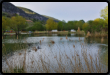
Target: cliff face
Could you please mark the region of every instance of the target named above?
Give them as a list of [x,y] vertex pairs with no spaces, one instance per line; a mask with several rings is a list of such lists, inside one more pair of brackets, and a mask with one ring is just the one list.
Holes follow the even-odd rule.
[[[2,12],[9,13],[7,14],[13,15],[17,13],[19,13],[19,15],[29,19],[36,19],[42,21],[47,21],[48,18],[45,17],[37,13],[33,14],[28,14],[26,13],[21,9],[8,2],[3,2],[2,5]],[[53,20],[57,22],[59,21]]]

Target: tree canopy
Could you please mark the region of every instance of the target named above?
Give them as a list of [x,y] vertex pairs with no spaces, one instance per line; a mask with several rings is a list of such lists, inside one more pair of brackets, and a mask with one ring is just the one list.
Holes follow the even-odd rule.
[[[18,35],[19,32],[19,31],[25,28],[26,28],[27,24],[26,23],[26,19],[21,16],[15,15],[17,16],[13,16],[10,20],[10,25],[9,23],[10,28],[14,30]],[[18,32],[18,33],[17,33],[17,32]]]
[[50,30],[48,31],[55,29],[57,29],[58,23],[54,22],[54,20],[49,18],[46,22],[46,30]]
[[105,8],[101,10],[101,15],[100,16],[104,19],[108,26],[108,6],[105,7]]

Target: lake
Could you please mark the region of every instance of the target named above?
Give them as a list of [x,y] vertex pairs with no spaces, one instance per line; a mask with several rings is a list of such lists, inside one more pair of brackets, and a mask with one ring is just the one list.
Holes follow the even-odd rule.
[[[6,60],[5,57],[2,57],[2,71],[9,70],[11,65],[12,68],[17,67],[15,66],[22,67],[24,64],[25,66],[25,71],[29,73],[38,72],[36,73],[43,72],[70,72],[68,73],[75,72],[96,72],[101,72],[105,73],[108,72],[108,39],[104,39],[104,40],[102,43],[100,38],[86,38],[83,36],[72,34],[68,35],[66,39],[66,35],[50,34],[26,34],[22,35],[19,35],[18,39],[16,39],[15,35],[9,35],[4,37],[4,39],[2,39],[2,44],[9,43],[9,44],[16,43],[25,43],[29,46],[25,49],[21,49],[14,52],[13,55],[6,56]],[[38,45],[39,47],[41,49],[38,49]],[[25,64],[24,62],[25,59]],[[36,49],[38,50],[35,50]]]

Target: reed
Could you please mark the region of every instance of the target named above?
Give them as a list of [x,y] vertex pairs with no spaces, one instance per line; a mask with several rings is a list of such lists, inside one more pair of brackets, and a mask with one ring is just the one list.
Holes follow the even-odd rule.
[[67,36],[66,34],[66,39],[68,39]]
[[76,33],[74,34],[79,35],[85,35],[85,32],[83,31],[76,31]]
[[[44,55],[44,58],[47,58],[48,63],[44,60],[42,56],[40,56],[38,61],[37,62],[33,54],[33,57],[32,55],[31,61],[32,65],[30,66],[33,68],[35,68],[36,65],[34,64],[37,63],[37,69],[36,69],[32,72],[37,73],[35,72],[45,73],[53,73],[51,72],[60,73],[101,73],[105,72],[101,67],[101,65],[99,61],[98,63],[99,58],[97,55],[95,61],[91,55],[91,53],[88,54],[87,51],[88,50],[84,47],[87,46],[83,43],[81,43],[81,56],[80,56],[78,51],[77,50],[75,45],[73,45],[73,49],[72,50],[69,48],[69,44],[67,45],[69,50],[71,54],[71,56],[67,56],[69,55],[65,52],[64,54],[61,52],[59,47],[57,46],[56,46],[59,51],[58,55],[55,55],[55,53],[51,52],[53,56],[54,62],[56,61],[58,66],[59,67],[57,67],[53,65],[50,64],[53,64],[49,62],[51,61],[48,56],[45,55],[45,53],[41,53]],[[27,60],[26,56],[27,52],[26,54],[26,49],[24,49],[24,46],[23,48],[25,52],[24,55],[23,65],[22,67],[18,67],[12,68],[10,64],[9,64],[7,60],[7,63],[8,65],[11,70],[9,71],[5,71],[3,70],[4,73],[28,73],[28,71],[26,71],[26,58]],[[5,44],[3,44],[4,49],[6,52],[6,48],[5,46],[4,48]],[[63,61],[61,60],[65,60],[65,64]],[[74,53],[71,52],[75,51],[74,52]],[[52,44],[52,39],[51,42]],[[68,68],[67,66],[68,64]],[[96,67],[93,67],[94,66]]]
[[87,37],[91,36],[90,32],[88,30],[86,37]]
[[[27,44],[25,43],[6,43],[2,44],[2,55],[6,55],[10,53],[13,53],[15,51],[20,50],[24,48],[27,48]],[[5,48],[6,50],[7,51],[4,50]]]
[[89,37],[93,37],[100,38],[102,37],[107,38],[108,37],[108,33],[106,32],[94,32],[96,33],[91,33],[91,36]]

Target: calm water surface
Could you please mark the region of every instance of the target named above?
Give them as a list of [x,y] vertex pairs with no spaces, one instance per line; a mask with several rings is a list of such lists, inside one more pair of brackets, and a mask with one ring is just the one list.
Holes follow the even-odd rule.
[[[66,35],[49,34],[51,35],[45,34],[46,35],[42,34],[40,35],[34,34],[29,34],[27,35],[20,35],[18,41],[15,36],[16,35],[5,36],[5,37],[2,41],[2,43],[17,43],[21,42],[25,43],[30,44],[26,50],[26,68],[27,72],[34,72],[34,70],[39,69],[36,67],[40,66],[41,63],[37,63],[38,61],[40,62],[41,57],[45,63],[49,64],[51,67],[51,65],[55,67],[54,68],[58,67],[58,65],[56,59],[56,58],[59,59],[61,58],[62,63],[65,64],[66,68],[71,72],[71,69],[66,61],[70,62],[69,61],[67,58],[66,60],[64,55],[66,55],[72,60],[74,65],[74,59],[73,61],[72,56],[74,56],[75,50],[77,54],[78,52],[79,58],[83,59],[81,61],[83,65],[84,63],[85,64],[81,53],[84,50],[88,51],[87,52],[87,56],[91,55],[94,61],[97,57],[98,56],[100,60],[97,60],[98,63],[100,61],[103,66],[102,69],[103,67],[106,73],[108,70],[108,41],[106,38],[102,44],[99,38],[87,38],[87,39],[83,36],[77,36],[74,34],[72,34],[67,37],[69,39],[66,39]],[[14,67],[15,66],[21,66],[23,65],[24,53],[25,53],[24,50],[20,50],[13,53],[15,54],[7,58],[8,62]],[[7,65],[5,60],[2,59],[2,69],[8,69],[8,65]],[[41,48],[36,51],[33,50],[33,47],[37,47],[36,48],[39,46]],[[55,41],[54,45],[53,43],[52,45],[51,40]],[[32,61],[34,61],[33,65],[32,66]],[[82,66],[86,68],[85,65],[84,65]],[[19,53],[22,53],[20,56]],[[41,43],[40,45],[40,41],[41,39]],[[51,68],[52,72],[54,72]],[[92,66],[95,67],[95,66],[96,65]],[[74,45],[75,47],[72,46]],[[62,41],[61,39],[62,37]]]

